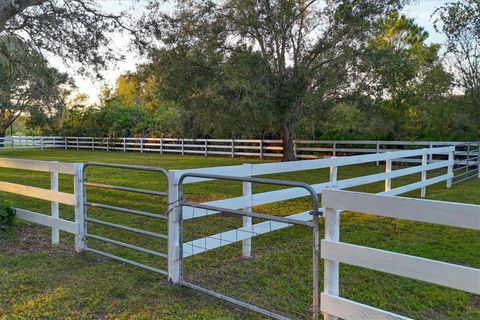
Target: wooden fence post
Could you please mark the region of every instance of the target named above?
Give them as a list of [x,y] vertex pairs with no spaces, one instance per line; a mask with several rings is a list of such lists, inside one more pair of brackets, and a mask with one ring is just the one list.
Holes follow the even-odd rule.
[[95,139],[96,138],[92,137],[91,142],[92,151],[96,150],[95,149]]
[[205,139],[204,143],[205,147],[205,156],[208,156],[208,139]]
[[332,148],[333,146],[332,155],[334,157],[336,157],[336,143],[334,140],[333,144]]
[[68,139],[66,136],[64,139],[64,149],[67,150],[68,148]]
[[233,158],[235,155],[235,146],[234,139],[232,139],[231,142],[231,157]]
[[160,154],[163,154],[163,138],[160,138]]
[[[58,180],[59,176],[58,172],[51,172],[51,191],[59,192],[59,182]],[[51,231],[51,243],[54,245],[58,245],[60,241],[59,230],[58,228],[52,228]],[[51,217],[54,218],[59,218],[59,203],[57,202],[52,201],[51,204]],[[58,160],[53,162],[58,163]]]
[[[427,177],[427,171],[426,169],[422,169],[421,174],[421,181],[424,182],[426,181]],[[423,155],[422,156],[422,166],[426,166],[428,163],[428,156],[429,155],[425,154]],[[425,198],[426,196],[426,188],[425,186],[421,188],[421,198]]]
[[75,163],[74,188],[74,192],[76,200],[75,211],[75,221],[78,226],[78,234],[75,235],[75,248],[76,252],[81,252],[85,247],[85,215],[84,200],[85,202],[84,194],[83,173],[84,167],[83,163]]
[[[388,173],[392,171],[392,161],[393,160],[390,159],[386,160],[386,168],[385,172]],[[386,178],[385,181],[385,191],[387,191],[391,190],[391,178]]]
[[181,151],[183,157],[185,151],[184,148],[184,140],[182,137],[181,142]]
[[140,138],[140,143],[141,153],[144,153],[144,144],[143,137]]
[[126,138],[123,138],[123,152],[126,152]]
[[260,149],[260,159],[263,159],[263,139],[261,139],[260,142],[260,147],[259,145]]
[[41,151],[43,151],[44,147],[44,143],[43,136],[41,137],[40,138]]
[[77,136],[76,140],[77,146],[77,150],[79,150],[79,139]]
[[[243,182],[243,197],[250,196],[250,206],[243,208],[243,210],[248,212],[252,212],[252,182]],[[244,258],[251,258],[252,244],[251,238],[242,241],[242,254]],[[243,216],[243,227],[248,230],[252,225],[252,217]],[[248,166],[251,178],[252,164],[244,164],[244,166]],[[250,231],[245,231],[248,232]],[[253,231],[252,234],[253,236]]]

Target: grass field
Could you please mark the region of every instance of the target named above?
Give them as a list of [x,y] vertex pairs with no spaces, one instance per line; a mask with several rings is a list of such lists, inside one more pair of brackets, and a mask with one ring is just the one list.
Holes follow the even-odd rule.
[[[0,238],[0,319],[256,319],[260,317],[190,290],[171,286],[164,277],[89,254],[75,254],[73,250],[73,237],[62,233],[60,246],[54,248],[49,245],[50,230],[18,221],[13,232]],[[304,315],[310,301],[311,234],[306,230],[294,227],[259,237],[253,241],[254,259],[239,259],[240,248],[238,244],[197,256],[186,262],[186,277],[198,283],[300,318]],[[480,297],[443,287],[350,266],[341,266],[341,292],[344,297],[418,319],[480,319]],[[480,232],[421,223],[416,223],[345,212],[342,216],[341,236],[342,241],[459,264],[480,269]],[[0,157],[78,162],[95,161],[154,166],[175,169],[254,163],[260,160],[236,158],[169,156],[133,153],[49,150],[41,151],[0,151]],[[166,183],[162,175],[128,171],[122,172],[101,168],[90,168],[88,176],[90,181],[165,191]],[[92,201],[160,213],[166,210],[165,199],[110,191],[89,189],[88,198]],[[443,183],[428,188],[428,197],[433,199],[480,204],[480,181],[476,179],[457,185],[449,191]],[[186,186],[186,197],[200,202],[242,194],[240,183],[210,182]],[[185,241],[239,226],[240,219],[219,215],[214,217],[191,220],[185,226]],[[160,232],[167,230],[163,222],[96,209],[88,211],[90,217]],[[89,231],[165,252],[165,243],[102,227],[89,225]],[[0,180],[49,188],[49,174],[1,169]],[[259,211],[279,215],[292,214],[309,209],[309,199],[298,199],[255,208]],[[328,170],[315,170],[275,175],[269,177],[316,183],[328,180]],[[0,197],[12,200],[15,206],[48,214],[50,203],[2,193]],[[166,264],[161,260],[143,256],[124,249],[117,249],[92,241],[89,245],[142,261],[164,269]],[[339,168],[339,179],[370,174],[383,171],[383,167],[364,165]],[[71,177],[60,175],[60,191],[73,191]],[[383,182],[353,189],[369,192],[382,192]],[[418,180],[419,174],[393,180],[394,187]],[[73,214],[71,207],[61,206],[61,217],[71,218]],[[254,193],[276,189],[269,186],[254,186]],[[407,196],[418,196],[419,192],[412,192]]]

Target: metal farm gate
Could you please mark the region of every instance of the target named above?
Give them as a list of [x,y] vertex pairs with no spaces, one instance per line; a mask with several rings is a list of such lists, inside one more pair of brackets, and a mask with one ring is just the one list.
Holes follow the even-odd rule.
[[[167,215],[163,213],[153,213],[138,209],[133,209],[117,203],[121,202],[122,198],[114,203],[101,203],[108,195],[91,200],[93,194],[87,191],[87,187],[103,190],[108,193],[117,191],[135,194],[138,199],[141,195],[158,199],[147,199],[156,204],[159,198],[168,198],[168,193],[163,191],[143,189],[134,187],[90,181],[88,169],[94,167],[106,170],[113,169],[110,176],[114,177],[118,175],[118,171],[123,172],[131,171],[138,172],[138,177],[142,173],[153,174],[158,173],[168,179],[168,171],[161,168],[91,162],[85,164],[83,173],[84,197],[85,251],[93,253],[131,265],[164,275],[168,275],[166,264],[168,257],[167,243],[168,239]],[[152,258],[159,259],[165,261],[158,263]],[[108,221],[114,216],[116,223]],[[152,227],[159,230],[152,231]]]
[[[319,275],[320,257],[319,209],[316,191],[307,183],[281,180],[193,173],[186,173],[178,178],[178,195],[181,200],[180,220],[180,284],[262,315],[275,319],[319,319],[320,315],[319,301],[320,283]],[[298,188],[304,189],[311,200],[313,210],[309,212],[310,219],[299,220],[252,211],[252,207],[239,210],[188,201],[183,197],[183,182],[188,178],[208,180],[235,181],[250,184],[260,184]],[[202,217],[186,220],[181,213],[187,208],[201,212]]]

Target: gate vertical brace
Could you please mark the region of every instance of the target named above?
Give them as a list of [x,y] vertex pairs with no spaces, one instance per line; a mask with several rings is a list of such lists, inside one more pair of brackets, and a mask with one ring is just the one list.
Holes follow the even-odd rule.
[[181,249],[182,241],[181,236],[182,232],[181,229],[182,225],[181,220],[181,212],[182,208],[180,205],[181,195],[178,189],[178,178],[174,169],[168,172],[168,249],[168,279],[174,284],[181,284],[182,280],[182,272]]
[[76,202],[75,209],[74,207],[75,215],[75,221],[78,227],[78,231],[75,237],[75,248],[76,252],[81,252],[85,247],[85,211],[84,182],[84,163],[75,163],[74,187],[74,191]]

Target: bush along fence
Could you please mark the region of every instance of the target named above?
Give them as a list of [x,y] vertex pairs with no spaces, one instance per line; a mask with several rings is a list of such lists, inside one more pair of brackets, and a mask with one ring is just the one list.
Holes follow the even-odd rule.
[[[250,164],[209,168],[179,170],[99,163],[74,164],[28,160],[0,159],[0,167],[47,172],[51,172],[51,190],[43,189],[0,181],[0,191],[46,200],[52,202],[51,215],[16,208],[18,218],[52,227],[52,242],[58,242],[58,229],[75,234],[75,249],[101,255],[166,276],[174,283],[194,289],[276,319],[302,318],[319,319],[321,310],[328,318],[363,319],[379,318],[408,319],[390,313],[341,298],[338,287],[339,262],[415,278],[479,294],[480,270],[340,243],[339,238],[339,210],[350,210],[410,220],[444,224],[480,230],[480,206],[444,203],[437,201],[399,199],[395,196],[416,190],[425,198],[427,187],[445,181],[449,189],[453,186],[455,146],[433,148],[290,162]],[[255,263],[257,246],[269,241],[257,241],[277,230],[298,227],[308,231],[291,233],[291,237],[310,233],[312,241],[299,240],[300,248],[311,247],[310,263],[304,263],[309,281],[303,281],[305,287],[301,294],[290,295],[289,299],[299,299],[291,304],[298,307],[293,314],[278,304],[282,299],[275,299],[276,305],[263,304],[266,299],[253,298],[259,289],[256,280],[250,289],[247,282],[236,286],[240,260],[231,256],[232,244],[240,244],[240,256],[252,258],[244,260],[248,264]],[[102,188],[167,197],[168,209],[166,215],[154,215],[143,211],[89,202],[87,188]],[[162,192],[135,188],[135,181],[128,187],[90,181],[85,167],[98,166],[115,170],[139,170],[160,172],[168,181],[168,189]],[[242,182],[243,196],[205,202],[189,201],[183,185],[209,182],[213,180]],[[148,218],[163,219],[167,226],[166,234],[159,234],[86,216],[87,207],[95,207]],[[95,224],[156,238],[167,242],[166,252],[159,252],[94,233],[87,226]],[[233,277],[235,290],[224,291],[208,281],[205,261],[198,267],[193,264],[195,258],[200,256],[213,263],[219,258],[226,259],[236,268]],[[256,207],[310,196],[313,210],[290,214],[283,217],[253,211]],[[126,257],[100,250],[89,239],[164,258],[167,262],[165,270],[152,267],[135,260],[134,254]],[[299,182],[267,179],[262,177],[274,174],[323,169],[330,169],[330,179],[310,185]],[[342,166],[385,162],[384,172],[338,180]],[[382,182],[385,187],[378,198],[371,194],[328,192],[376,183]],[[74,194],[59,192],[56,178],[59,173],[73,176]],[[75,207],[74,221],[59,218],[57,203],[62,203]],[[255,184],[283,185],[288,188],[258,193],[252,193]],[[419,174],[419,180],[392,187],[392,179]],[[324,291],[320,300],[319,260],[325,259]],[[403,159],[418,159],[422,161],[404,167],[392,167],[392,163]],[[318,220],[325,214],[326,238],[321,243]],[[317,196],[326,192],[322,205],[328,209],[319,209]],[[219,233],[212,234],[211,223],[220,223]],[[204,236],[193,237],[187,233],[192,230],[203,232]],[[282,248],[281,239],[276,239],[274,248]],[[241,218],[233,225],[226,217]],[[209,227],[201,224],[207,218]],[[438,161],[428,163],[429,157]],[[226,270],[228,265],[222,265],[222,270]],[[221,250],[229,248],[227,253]]]
[[[207,156],[214,155],[237,157],[235,156],[281,159],[283,150],[282,140],[228,139],[147,138],[106,138],[84,137],[38,136],[11,136],[2,138],[3,149],[18,149],[33,148],[44,149],[93,150],[166,154],[199,155]],[[297,159],[316,159],[320,158],[367,154],[377,154],[389,152],[448,146],[455,146],[454,184],[469,179],[480,176],[480,141],[470,142],[446,141],[369,141],[347,140],[342,141],[328,140],[295,140],[295,147]],[[421,163],[422,159],[401,159],[396,162],[411,163]],[[430,155],[426,162],[430,163],[441,160]]]

